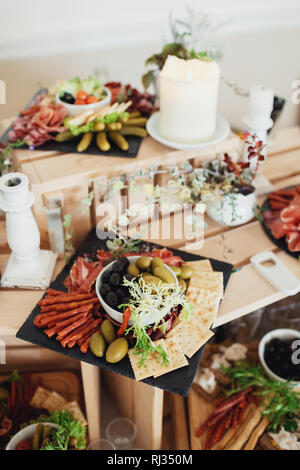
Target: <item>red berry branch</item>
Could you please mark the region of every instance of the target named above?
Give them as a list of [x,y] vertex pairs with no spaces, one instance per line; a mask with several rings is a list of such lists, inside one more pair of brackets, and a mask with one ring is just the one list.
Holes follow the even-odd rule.
[[[251,185],[256,176],[259,166],[260,162],[264,161],[264,156],[262,152],[264,148],[264,144],[258,138],[256,135],[252,135],[248,133],[244,133],[243,139],[248,146],[248,153],[246,161],[242,161],[234,162],[227,152],[224,155],[224,163],[226,164],[227,172],[234,173],[239,181],[243,185]],[[250,168],[251,160],[256,157],[256,163],[254,169],[251,173],[251,178],[249,181],[245,181],[244,169]]]

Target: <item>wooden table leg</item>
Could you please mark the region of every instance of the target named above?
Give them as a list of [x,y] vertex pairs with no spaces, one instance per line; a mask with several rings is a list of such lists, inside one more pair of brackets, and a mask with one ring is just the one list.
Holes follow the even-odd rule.
[[102,371],[105,380],[105,384],[116,403],[120,415],[128,418],[134,421],[137,427],[138,432],[137,437],[137,446],[143,449],[158,450],[161,448],[162,434],[163,410],[163,391],[140,382],[135,381],[108,371]]
[[189,450],[189,442],[187,422],[185,403],[184,398],[180,396],[174,394],[170,394],[170,399],[171,403],[174,435],[175,447],[176,450]]
[[100,369],[97,367],[92,365],[85,362],[81,362],[81,369],[83,386],[85,402],[86,413],[88,424],[88,431],[89,441],[92,442],[100,438],[101,434],[100,425],[100,392],[101,394],[100,385]]

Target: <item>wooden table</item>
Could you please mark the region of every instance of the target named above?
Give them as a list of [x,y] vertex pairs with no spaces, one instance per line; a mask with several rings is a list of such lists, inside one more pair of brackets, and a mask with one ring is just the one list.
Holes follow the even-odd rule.
[[[267,238],[258,221],[254,220],[247,224],[236,228],[226,228],[208,219],[204,245],[201,249],[196,243],[185,244],[185,240],[172,239],[166,240],[159,238],[154,240],[160,243],[229,262],[240,269],[232,274],[214,328],[283,298],[282,294],[275,289],[256,272],[249,262],[251,256],[263,250],[272,250],[300,279],[300,265],[298,261],[281,251]],[[47,239],[47,232],[43,212],[50,192],[67,191],[63,198],[64,204],[75,205],[69,193],[77,187],[81,187],[81,195],[88,193],[88,182],[99,176],[99,172],[105,174],[107,178],[130,171],[135,164],[149,165],[154,162],[159,164],[177,161],[188,160],[195,166],[199,166],[203,160],[210,158],[216,153],[216,149],[197,152],[175,152],[148,139],[143,144],[145,148],[144,153],[135,160],[103,157],[71,155],[50,155],[44,152],[39,156],[33,152],[19,153],[16,158],[22,171],[28,174],[37,198],[35,210],[42,231]],[[163,391],[135,382],[115,374],[105,373],[103,376],[115,397],[121,413],[135,420],[138,427],[141,447],[156,449],[161,446]],[[279,132],[273,145],[269,150],[269,156],[262,171],[277,188],[300,183],[300,129],[296,127]],[[1,314],[0,319],[0,333],[14,335],[41,296],[41,292],[4,290],[0,291]],[[100,412],[99,406],[100,384],[98,368],[82,363],[82,372],[90,434],[92,440],[100,434],[99,420]],[[81,239],[86,231],[92,226],[93,214],[89,214],[85,220],[84,230],[79,233],[77,241]],[[4,253],[0,258],[0,266],[2,271],[8,257]],[[236,144],[236,138],[232,136],[226,144],[231,148]],[[5,253],[7,249],[4,241],[0,247],[1,252]],[[57,273],[62,267],[64,262],[60,260],[57,265]],[[175,226],[177,214],[173,217]]]

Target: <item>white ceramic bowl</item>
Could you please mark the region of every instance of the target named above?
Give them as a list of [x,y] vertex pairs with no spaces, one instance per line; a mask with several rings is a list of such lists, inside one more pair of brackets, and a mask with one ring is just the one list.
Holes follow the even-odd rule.
[[[268,366],[265,361],[264,357],[265,347],[271,340],[276,338],[280,339],[299,338],[300,340],[300,332],[296,330],[290,329],[276,329],[271,331],[264,335],[260,341],[258,349],[259,357],[261,363],[264,369],[268,375],[272,378],[284,383],[288,381],[287,380],[275,374]],[[300,382],[291,382],[291,386],[294,388],[300,388]]]
[[[102,281],[102,276],[105,271],[111,270],[113,265],[117,260],[105,267],[100,273],[96,281],[96,285],[95,286],[97,295],[99,299],[101,304],[106,312],[108,313],[111,318],[120,323],[122,323],[123,319],[123,314],[117,310],[114,309],[107,304],[102,297],[100,293],[100,288]],[[175,274],[170,267],[165,264],[164,265],[172,275],[175,283],[178,287],[178,280]],[[135,263],[140,256],[129,256],[128,258],[129,262],[133,262]],[[143,323],[147,325],[155,323],[155,319],[148,321],[148,319]],[[132,321],[130,320],[128,325],[132,326]]]
[[84,105],[80,105],[70,104],[66,103],[59,98],[59,94],[62,92],[56,94],[56,103],[62,105],[67,109],[69,116],[74,116],[74,117],[79,115],[86,111],[90,110],[96,113],[97,112],[99,111],[111,102],[111,92],[107,87],[103,87],[103,88],[106,92],[106,97],[100,101],[93,103]]
[[[39,423],[35,423],[25,427],[18,432],[14,436],[9,442],[6,447],[6,450],[15,450],[17,446],[20,442],[24,440],[28,441],[32,440],[36,428]],[[44,422],[45,423],[41,423],[41,424],[49,426],[53,428],[58,429],[58,425],[52,423]]]

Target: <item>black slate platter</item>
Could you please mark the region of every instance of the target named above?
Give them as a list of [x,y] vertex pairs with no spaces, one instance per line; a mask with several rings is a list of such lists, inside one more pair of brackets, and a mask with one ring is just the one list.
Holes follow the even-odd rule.
[[[134,374],[127,355],[121,362],[114,364],[110,364],[106,362],[105,358],[97,358],[89,350],[87,354],[82,354],[78,346],[71,349],[65,349],[54,338],[49,339],[42,330],[34,326],[33,321],[35,317],[40,311],[39,306],[37,305],[17,333],[17,337],[34,344],[100,367],[128,377],[134,379]],[[152,378],[145,379],[143,382],[170,392],[184,396],[188,394],[190,388],[195,374],[197,370],[204,347],[189,360],[189,366],[184,367],[164,375],[156,379]],[[101,240],[97,237],[95,229],[92,229],[88,236],[55,280],[49,287],[60,290],[66,290],[62,283],[69,273],[71,267],[76,258],[85,254],[94,254],[99,249],[106,249],[105,240]],[[211,259],[213,270],[224,272],[224,287],[227,285],[233,266],[230,264]],[[180,256],[186,261],[190,261],[203,259],[203,257],[173,249],[172,250],[174,254]],[[143,242],[143,252],[145,247],[149,247],[151,249],[155,247],[162,248],[161,246],[153,244],[147,242]]]
[[[266,234],[274,244],[284,251],[289,255],[297,259],[298,259],[300,255],[299,251],[295,252],[291,252],[288,248],[288,246],[285,240],[285,237],[279,238],[281,239],[276,239],[272,234],[271,230],[266,226],[264,222],[261,222],[262,227]],[[266,199],[263,204],[262,207],[262,212],[270,211],[271,210],[268,199]],[[284,189],[290,189],[294,187],[295,186],[291,186],[287,188]]]
[[[80,136],[75,139],[70,141],[60,143],[55,141],[49,141],[42,145],[35,148],[34,150],[51,151],[55,151],[63,153],[77,153],[82,154],[98,155],[116,157],[135,158],[137,155],[141,144],[143,139],[137,136],[126,136],[129,146],[129,150],[125,152],[119,149],[116,144],[111,141],[110,140],[111,148],[109,151],[105,152],[100,151],[95,142],[95,137],[87,150],[81,153],[77,152],[77,145],[80,140],[82,136]],[[1,137],[0,141],[4,143],[8,143],[8,132],[13,128],[10,126]],[[34,96],[26,107],[26,109],[30,107],[33,103],[38,95],[42,92],[48,90],[40,89]],[[26,146],[21,147],[21,149],[28,149],[28,147]]]

